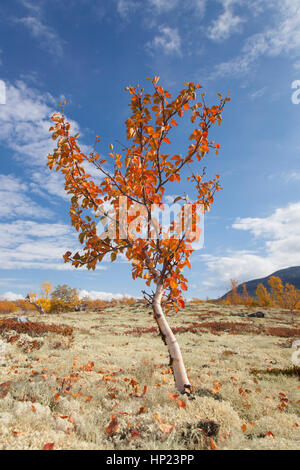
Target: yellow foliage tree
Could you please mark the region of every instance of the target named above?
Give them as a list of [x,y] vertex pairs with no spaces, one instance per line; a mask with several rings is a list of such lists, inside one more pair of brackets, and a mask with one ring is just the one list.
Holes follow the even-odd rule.
[[291,315],[291,322],[294,323],[294,311],[298,309],[300,309],[300,290],[295,289],[295,286],[288,283],[286,283],[284,288],[283,295],[283,300],[285,307],[285,308],[289,310]]
[[73,311],[80,305],[80,301],[78,295],[77,289],[69,287],[69,286],[65,284],[63,285],[57,285],[55,289],[51,292],[51,312],[62,312]]
[[14,312],[17,310],[17,307],[13,302],[5,300],[0,299],[0,313],[6,314]]
[[51,307],[51,303],[50,294],[52,290],[53,286],[52,284],[46,281],[41,285],[41,295],[39,299],[38,300],[39,305],[40,305],[43,307],[44,311],[49,311]]
[[263,307],[266,306],[270,306],[271,304],[271,300],[270,296],[267,291],[266,287],[261,283],[259,283],[256,290],[256,294],[258,301],[259,306]]
[[49,282],[45,281],[43,284],[42,282],[40,296],[38,297],[36,293],[32,292],[31,292],[26,296],[26,300],[37,308],[38,311],[42,314],[50,310],[51,306],[50,293],[53,287]]
[[270,294],[272,303],[274,306],[278,306],[282,308],[284,308],[283,292],[284,288],[282,282],[280,278],[272,275],[268,281],[269,286],[270,284]]
[[238,280],[232,279],[230,280],[231,284],[231,293],[227,295],[226,299],[228,302],[228,304],[237,305],[237,304],[241,304],[242,302],[241,296],[238,294],[237,290],[238,284]]
[[300,290],[295,289],[295,286],[289,283],[287,283],[283,286],[281,279],[273,275],[268,282],[271,288],[271,296],[273,304],[282,308],[290,310],[291,316],[291,322],[294,323],[294,314],[295,310],[300,309]]
[[242,296],[242,303],[247,306],[250,306],[254,304],[254,300],[249,294],[247,290],[246,284],[244,282],[242,286],[243,291]]

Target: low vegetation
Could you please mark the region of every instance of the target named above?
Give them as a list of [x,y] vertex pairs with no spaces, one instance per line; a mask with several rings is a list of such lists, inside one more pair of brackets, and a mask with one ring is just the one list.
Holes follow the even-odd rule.
[[112,302],[102,306],[98,311],[47,313],[42,316],[33,310],[27,315],[30,322],[22,323],[13,320],[15,312],[2,314],[0,318],[0,336],[3,355],[0,370],[0,449],[7,449],[183,449],[300,449],[300,387],[299,368],[292,364],[293,342],[300,338],[300,317],[296,313],[293,326],[280,308],[262,307],[266,318],[249,318],[248,314],[256,311],[255,307],[240,305],[221,305],[202,302],[190,302],[180,316],[170,312],[168,318],[173,330],[179,334],[192,391],[190,395],[181,396],[175,388],[167,350],[161,352],[159,331],[151,325],[150,309],[137,302]]
[[[249,296],[245,282],[242,286],[244,292],[240,295],[237,290],[239,284],[237,280],[231,279],[231,291],[227,294],[226,298],[219,302],[223,305],[242,305],[256,307],[254,306],[267,307],[277,307],[284,309],[290,313],[291,323],[294,323],[294,315],[295,311],[300,309],[300,290],[295,289],[295,286],[289,283],[283,285],[281,279],[276,276],[271,276],[268,282],[269,286],[269,292],[262,283],[258,284],[256,291],[256,298]],[[198,300],[193,298],[194,302]]]

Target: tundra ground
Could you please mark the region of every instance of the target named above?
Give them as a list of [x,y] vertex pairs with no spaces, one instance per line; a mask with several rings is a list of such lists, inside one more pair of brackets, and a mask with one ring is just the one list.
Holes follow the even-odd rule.
[[[167,318],[179,342],[193,389],[192,396],[177,395],[171,371],[168,366],[168,354],[148,309],[138,305],[110,307],[98,313],[87,312],[44,315],[30,314],[31,326],[21,327],[0,314],[0,338],[4,347],[5,358],[0,365],[0,449],[41,449],[45,447],[57,449],[148,449],[152,450],[233,449],[300,449],[300,372],[291,361],[293,340],[300,339],[300,315],[296,316],[295,324],[291,327],[289,314],[275,309],[248,308],[241,306],[224,306],[205,303],[191,304],[182,312],[169,314]],[[247,313],[263,309],[268,317],[248,319]]]

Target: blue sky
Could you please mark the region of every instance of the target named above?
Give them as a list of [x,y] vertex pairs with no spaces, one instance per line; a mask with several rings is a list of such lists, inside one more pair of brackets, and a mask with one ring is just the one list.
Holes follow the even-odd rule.
[[[160,76],[160,83],[173,94],[180,91],[185,81],[197,81],[203,86],[209,104],[216,104],[218,91],[224,95],[230,90],[232,99],[225,107],[222,126],[214,130],[211,137],[222,146],[219,155],[209,155],[205,162],[209,175],[220,174],[223,190],[218,193],[211,211],[205,216],[205,247],[192,255],[192,268],[187,274],[189,281],[188,297],[215,297],[224,293],[229,287],[231,278],[243,281],[269,274],[277,269],[300,264],[300,131],[300,94],[292,86],[300,85],[300,49],[300,0],[115,0],[70,0],[66,3],[55,0],[11,0],[0,4],[0,79],[6,88],[6,104],[0,104],[0,295],[12,299],[31,291],[39,291],[41,282],[64,283],[82,289],[93,297],[110,298],[114,295],[139,295],[144,282],[132,281],[130,267],[124,262],[100,264],[95,272],[76,270],[62,262],[62,253],[77,246],[77,239],[68,217],[69,204],[60,175],[51,172],[46,168],[47,154],[54,148],[49,133],[49,116],[58,109],[57,103],[65,97],[68,101],[66,113],[80,137],[83,148],[89,149],[98,133],[101,137],[100,153],[106,157],[109,144],[125,140],[125,122],[129,112],[126,86],[139,83],[147,86],[146,77]],[[172,148],[177,154],[185,148],[188,130],[184,123],[173,142]],[[189,188],[184,184],[168,190],[168,194],[180,194]]]

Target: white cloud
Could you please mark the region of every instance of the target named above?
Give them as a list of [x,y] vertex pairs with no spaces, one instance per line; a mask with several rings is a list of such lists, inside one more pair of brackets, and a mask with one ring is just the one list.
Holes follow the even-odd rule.
[[[55,110],[52,105],[58,106],[56,100],[50,93],[42,93],[37,90],[29,88],[23,81],[17,81],[15,85],[8,83],[6,85],[6,104],[0,107],[0,142],[5,146],[15,151],[20,159],[26,158],[26,166],[40,165],[45,166],[48,154],[52,152],[55,146],[54,142],[51,138],[49,130],[51,123],[50,117]],[[79,127],[76,122],[69,120],[73,134],[79,132]]]
[[62,261],[62,256],[67,250],[77,246],[76,238],[69,227],[63,224],[43,224],[31,221],[16,220],[14,223],[0,223],[0,230],[1,234],[0,243],[0,264],[2,269],[29,268],[62,269],[71,269]]
[[[17,220],[12,223],[0,223],[0,231],[1,235],[0,242],[0,265],[2,269],[22,269],[20,268],[33,269],[74,270],[75,268],[69,263],[65,264],[62,258],[63,254],[67,251],[75,251],[81,249],[77,238],[77,234],[72,227],[61,223],[40,223],[32,221]],[[106,266],[100,265],[98,269],[106,270]]]
[[222,0],[224,10],[208,29],[207,35],[211,39],[215,41],[222,41],[228,38],[233,34],[242,31],[241,25],[245,20],[238,15],[234,15],[233,10],[233,5],[235,2],[231,0]]
[[248,281],[248,280],[265,276],[276,270],[277,266],[270,260],[263,257],[244,250],[238,251],[228,251],[226,255],[221,257],[206,255],[202,255],[201,257],[209,269],[214,275],[207,280],[210,282],[214,282],[214,285],[218,284],[225,290],[229,288],[230,284],[230,279],[236,279],[240,282]]
[[62,174],[57,172],[51,172],[47,169],[43,170],[38,171],[31,172],[30,178],[30,182],[28,185],[31,191],[35,193],[40,195],[45,196],[45,191],[49,194],[51,194],[69,201],[70,197],[64,189],[64,178]]
[[178,0],[149,0],[150,5],[156,8],[159,12],[168,11],[176,7],[178,2]]
[[267,87],[262,87],[264,88],[261,88],[250,94],[250,98],[253,100],[257,99],[258,98],[259,98],[264,95],[267,89]]
[[300,60],[297,60],[293,65],[294,69],[299,70],[300,70]]
[[300,203],[293,203],[284,208],[278,208],[270,216],[262,218],[238,218],[232,226],[235,229],[247,231],[255,237],[261,244],[261,249],[264,249],[265,254],[261,254],[261,251],[250,251],[242,250],[230,251],[224,256],[200,255],[214,275],[211,279],[216,279],[224,283],[224,289],[229,287],[229,282],[231,278],[239,280],[241,282],[256,278],[263,277],[279,269],[297,265],[300,265]]
[[203,16],[205,12],[205,11],[207,0],[191,0],[191,2],[189,2],[189,6],[193,9],[194,13],[199,14],[197,15]]
[[[148,0],[150,7],[160,14],[160,13],[164,13],[177,8],[177,7],[182,8],[182,2],[178,0]],[[197,14],[201,16],[204,14],[206,4],[206,0],[189,0],[184,6],[185,11],[192,11]]]
[[79,293],[79,299],[81,299],[85,297],[89,297],[92,300],[96,300],[98,299],[110,301],[110,300],[115,299],[119,300],[124,298],[125,297],[129,298],[133,296],[128,294],[112,293],[100,291],[88,291],[80,288]]
[[31,1],[29,0],[19,0],[22,5],[29,10],[37,15],[40,15],[41,13],[41,6],[38,0]]
[[294,182],[300,181],[300,171],[298,170],[291,170],[288,172],[283,172],[281,175],[285,182],[289,183],[290,182]]
[[260,2],[261,7],[263,3],[264,9],[268,8],[271,13],[267,16],[272,20],[274,17],[274,25],[266,27],[262,32],[259,32],[248,37],[242,49],[242,52],[236,57],[226,62],[221,63],[216,66],[214,71],[211,77],[237,76],[247,73],[252,65],[259,57],[264,56],[275,57],[284,54],[288,56],[299,56],[300,52],[300,5],[299,0],[274,0],[269,2]]
[[59,36],[54,29],[47,25],[43,23],[41,19],[37,16],[27,16],[14,20],[18,23],[20,23],[27,27],[31,35],[38,40],[41,47],[56,57],[61,58],[63,55],[63,42]]
[[152,53],[155,49],[168,55],[176,54],[181,56],[181,39],[177,28],[171,28],[168,26],[159,26],[158,29],[159,34],[156,35],[153,40],[147,43],[146,46],[147,50]]
[[0,217],[7,219],[18,217],[22,218],[29,217],[36,219],[50,218],[54,215],[51,210],[41,207],[31,199],[30,199],[26,193],[27,189],[26,185],[13,175],[8,175],[0,174]]
[[0,299],[3,299],[8,301],[12,301],[24,299],[24,296],[19,294],[13,293],[15,292],[8,291],[0,296]]
[[14,85],[8,83],[6,86],[6,105],[0,108],[0,139],[1,143],[15,151],[21,156],[26,159],[26,166],[41,163],[45,164],[47,155],[52,151],[54,146],[49,131],[50,123],[51,125],[50,116],[53,111],[49,105],[49,101],[53,104],[54,99],[48,94],[42,94],[27,87],[24,82],[19,81]]
[[135,11],[138,6],[138,4],[136,1],[132,0],[117,0],[117,10],[121,17],[124,18],[130,17],[131,14]]
[[241,230],[249,231],[256,237],[269,237],[275,240],[283,239],[287,240],[289,236],[295,236],[299,235],[300,239],[300,203],[292,203],[287,206],[288,207],[276,209],[274,213],[268,217],[262,218],[238,218],[232,227]]

